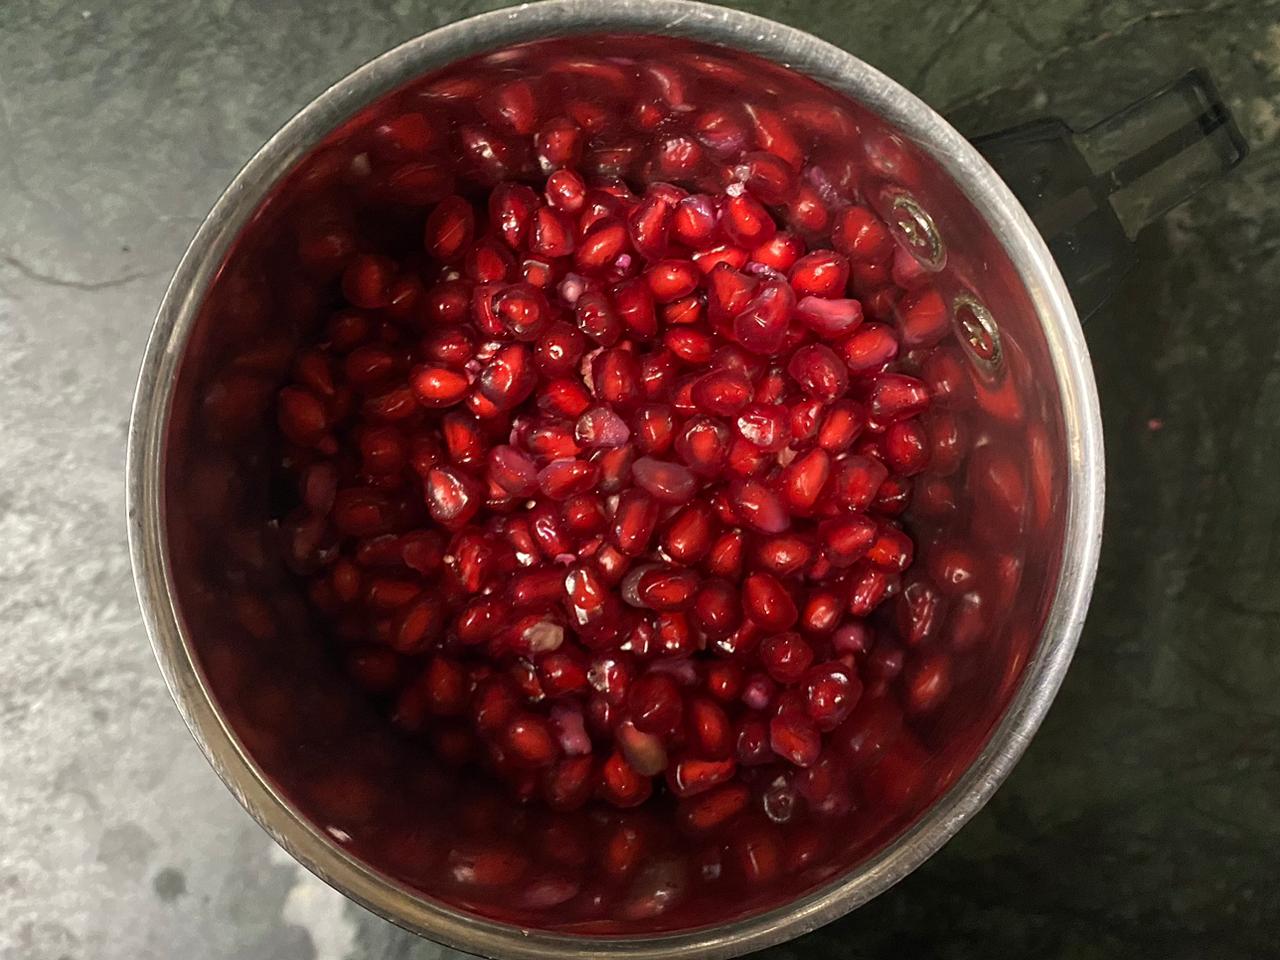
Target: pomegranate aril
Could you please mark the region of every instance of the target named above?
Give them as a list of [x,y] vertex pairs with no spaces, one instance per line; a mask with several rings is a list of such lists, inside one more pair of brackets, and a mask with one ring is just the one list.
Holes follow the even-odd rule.
[[424,694],[426,706],[430,713],[439,716],[451,716],[461,714],[466,709],[467,695],[465,674],[460,664],[455,660],[441,656],[434,656],[428,663],[426,670],[417,682]]
[[593,392],[598,399],[617,408],[630,408],[640,400],[640,371],[634,354],[631,350],[615,347],[603,351],[592,362],[591,371]]
[[580,297],[575,306],[575,320],[582,333],[603,346],[610,346],[618,340],[622,332],[622,322],[607,297],[600,293],[588,292]]
[[443,366],[458,369],[464,368],[474,355],[474,346],[467,332],[456,328],[444,328],[433,331],[424,338],[421,345],[423,355],[429,360]]
[[654,734],[641,731],[630,721],[624,721],[618,725],[614,735],[619,750],[629,767],[642,776],[651,777],[662,773],[667,767],[668,758],[662,739]]
[[636,454],[632,446],[624,445],[618,447],[601,449],[593,458],[600,468],[601,476],[597,488],[601,493],[608,494],[617,493],[630,483],[632,466]]
[[767,571],[781,578],[796,576],[805,568],[813,554],[812,548],[807,540],[799,536],[783,534],[771,537],[760,542],[756,551],[756,563]]
[[662,546],[667,555],[679,563],[694,564],[710,550],[715,521],[709,508],[701,502],[693,502],[684,507],[669,520],[662,536]]
[[733,758],[713,759],[686,758],[676,761],[667,768],[667,782],[673,794],[680,798],[686,798],[705,793],[713,788],[731,780],[736,772],[736,762]]
[[[545,173],[559,172],[570,173],[562,168],[575,166],[581,158],[583,146],[582,131],[578,124],[568,117],[558,117],[550,120],[539,129],[534,139],[534,147],[539,167]],[[549,179],[547,193],[551,197],[553,190]]]
[[709,361],[714,351],[715,342],[711,334],[694,324],[699,324],[705,313],[705,304],[701,294],[696,293],[665,305],[662,311],[663,322],[668,329],[663,337],[663,345],[686,364],[698,366]]
[[848,388],[849,381],[847,367],[830,348],[822,345],[812,344],[801,348],[792,355],[787,368],[791,377],[806,393],[821,400],[829,402],[843,395]]
[[459,613],[453,625],[453,629],[461,642],[466,645],[482,643],[496,634],[500,626],[506,622],[510,612],[505,601],[487,597],[474,600]]
[[381,185],[381,191],[388,200],[406,207],[424,207],[436,203],[452,194],[455,188],[455,178],[451,167],[437,160],[403,163],[388,174]]
[[580,175],[569,169],[561,169],[551,174],[546,183],[544,194],[547,202],[551,207],[571,213],[579,212],[585,202],[586,186]]
[[281,430],[289,440],[302,446],[311,446],[324,439],[328,426],[328,415],[321,400],[308,391],[295,387],[287,387],[280,391],[277,421]]
[[796,140],[791,128],[787,121],[775,111],[756,104],[748,104],[747,109],[753,123],[753,131],[757,145],[762,149],[781,158],[794,170],[799,171],[804,163],[804,153]]
[[666,400],[675,379],[677,368],[676,358],[668,349],[653,353],[647,353],[641,358],[640,365],[642,389],[646,398],[652,400]]
[[673,610],[682,609],[691,605],[698,585],[698,578],[691,571],[670,567],[657,566],[645,571],[639,576],[635,591],[637,598],[643,606],[656,610]]
[[687,502],[696,490],[697,484],[693,474],[685,466],[675,463],[658,460],[648,457],[642,457],[635,461],[632,468],[634,482],[660,503],[678,504]]
[[933,653],[916,660],[907,669],[903,680],[904,697],[908,711],[915,714],[926,713],[936,709],[950,692],[952,682],[950,658],[946,653]]
[[862,323],[863,313],[861,302],[854,299],[825,299],[813,296],[805,296],[796,303],[795,314],[799,321],[811,330],[819,337],[826,340],[837,340],[853,332]]
[[832,486],[833,491],[840,503],[853,510],[865,510],[870,506],[888,475],[888,469],[877,460],[858,455],[852,455],[841,461],[836,471]]
[[[562,377],[545,381],[538,392],[537,403],[539,409],[554,416],[569,419],[577,418],[585,413],[591,405],[592,398],[579,380]],[[575,437],[579,433],[575,425]]]
[[654,298],[659,303],[666,304],[690,295],[698,286],[701,276],[697,268],[689,261],[668,259],[655,262],[646,270],[645,279]]
[[667,674],[650,672],[631,683],[628,701],[628,710],[634,724],[640,731],[666,737],[673,735],[679,729],[683,715],[683,702],[677,683]]
[[764,355],[774,354],[783,344],[795,306],[795,297],[789,285],[780,280],[768,280],[760,286],[759,290],[733,318],[733,335],[737,342],[753,353]]
[[800,680],[812,663],[814,656],[812,648],[797,633],[789,632],[769,637],[762,641],[759,650],[760,661],[771,677],[780,683],[790,685]]
[[507,722],[503,731],[502,741],[507,757],[520,766],[533,768],[549,766],[555,762],[559,754],[559,747],[547,721],[537,714],[525,712],[516,714]]
[[755,199],[745,193],[737,196],[729,196],[724,201],[720,221],[725,234],[731,241],[749,249],[767,241],[776,233],[777,227],[767,210]]
[[385,119],[371,129],[374,151],[382,158],[393,159],[424,154],[439,141],[439,133],[421,113],[408,112]]
[[739,763],[745,766],[757,766],[774,761],[776,757],[770,745],[769,724],[763,716],[749,714],[740,721],[735,742],[735,752]]
[[814,667],[805,678],[805,708],[809,717],[822,732],[832,731],[846,719],[856,706],[862,690],[860,679],[840,663],[829,663]]
[[586,341],[583,333],[574,327],[562,321],[556,321],[542,331],[534,345],[534,362],[543,375],[550,377],[563,377],[576,371],[586,346]]
[[827,486],[831,473],[831,458],[824,449],[813,449],[799,455],[783,469],[780,479],[780,489],[787,506],[793,513],[805,515],[813,510]]
[[735,419],[734,423],[738,433],[743,439],[763,451],[775,453],[787,445],[790,439],[789,421],[781,407],[757,403],[752,403],[743,409]]
[[604,272],[628,248],[628,238],[626,226],[622,221],[615,218],[607,218],[593,224],[590,229],[584,232],[577,244],[574,259],[575,268],[583,274],[596,274]]
[[527,281],[510,285],[497,294],[493,301],[493,308],[498,319],[515,338],[526,341],[535,341],[550,322],[550,309],[543,293]]
[[472,313],[473,286],[469,280],[452,280],[439,283],[428,290],[425,296],[420,323],[429,328],[463,323]]
[[590,490],[595,486],[599,476],[599,467],[590,461],[567,459],[553,461],[541,470],[538,475],[538,485],[543,494],[554,500],[561,501]]
[[914,554],[914,543],[903,531],[891,526],[883,526],[866,553],[867,559],[876,566],[900,573],[909,566]]
[[810,183],[800,183],[795,194],[786,204],[787,221],[794,230],[806,235],[822,234],[828,231],[832,220],[831,212],[824,201],[822,193]]
[[457,529],[467,523],[478,511],[482,502],[482,492],[477,481],[468,474],[454,467],[446,466],[432,469],[428,475],[425,490],[428,509],[433,519],[449,529]]
[[884,441],[884,448],[887,466],[900,476],[913,476],[921,472],[928,466],[930,457],[930,440],[923,426],[916,420],[893,422],[885,432]]
[[664,256],[668,248],[668,236],[676,199],[652,191],[629,215],[627,222],[631,242],[637,252],[649,259],[656,259]]
[[858,206],[848,206],[836,212],[832,232],[832,244],[839,251],[854,261],[867,262],[880,262],[889,257],[893,249],[893,240],[887,228],[869,208]]
[[692,613],[694,621],[704,633],[712,637],[718,637],[728,635],[738,628],[742,620],[742,610],[740,596],[726,580],[708,580],[701,584],[694,598]]
[[[558,568],[539,568],[516,575],[511,581],[509,587],[511,604],[518,607],[543,606],[553,604],[560,599],[563,589],[564,576]],[[524,625],[516,624],[520,631],[537,622],[536,620]],[[529,642],[544,642],[539,638],[528,637]]]
[[663,454],[672,446],[676,422],[672,406],[665,404],[649,403],[640,407],[632,418],[634,429],[634,444],[641,454]]
[[463,271],[466,277],[478,284],[498,283],[510,279],[515,269],[515,260],[510,251],[496,239],[486,238],[473,245],[465,256]]
[[424,230],[424,249],[435,259],[445,263],[459,261],[472,241],[475,229],[475,217],[473,208],[464,198],[455,195],[443,199],[437,204],[428,218]]
[[571,551],[572,545],[565,533],[563,521],[555,505],[545,501],[539,501],[527,514],[530,530],[539,548],[548,560],[553,560]]
[[342,284],[343,293],[349,303],[357,307],[372,309],[385,306],[389,299],[389,291],[396,265],[388,258],[366,254],[358,256],[351,262],[343,273]]
[[897,289],[891,285],[868,290],[867,286],[859,283],[859,274],[870,269],[868,265],[860,265],[854,268],[854,281],[851,285],[863,299],[866,315],[877,322],[886,323],[893,319],[899,297]]
[[939,292],[931,287],[906,293],[897,303],[897,309],[903,341],[909,348],[935,345],[946,335],[950,328],[950,313],[946,303]]
[[510,344],[500,348],[494,356],[480,372],[477,383],[480,393],[503,411],[513,409],[525,400],[534,390],[537,380],[529,348],[523,344]]
[[652,792],[652,783],[650,779],[641,775],[630,766],[620,752],[615,751],[605,761],[602,768],[599,791],[602,798],[614,806],[621,808],[635,807],[647,800]]
[[548,207],[539,207],[532,215],[528,229],[527,250],[533,256],[553,259],[570,256],[575,250],[575,239],[569,215],[563,211]]
[[977,556],[969,550],[959,545],[944,543],[929,550],[926,559],[926,566],[933,581],[941,592],[948,597],[957,598],[978,586],[980,579],[980,569]]
[[789,280],[797,298],[813,297],[826,298],[837,298],[844,294],[849,274],[848,260],[842,255],[830,250],[818,250],[801,257],[790,269]]
[[601,869],[610,881],[618,881],[627,877],[641,864],[643,856],[650,844],[648,833],[635,821],[618,822],[610,827],[600,850]]
[[699,140],[711,151],[720,156],[728,156],[738,152],[746,144],[748,133],[746,125],[735,113],[723,108],[713,108],[702,113],[694,120],[693,129]]
[[464,530],[453,538],[449,548],[449,554],[445,559],[460,584],[468,592],[477,593],[485,579],[494,571],[498,553],[489,539],[474,531]]
[[785,713],[773,717],[769,723],[769,745],[775,755],[799,767],[808,767],[817,761],[821,748],[821,735],[818,729],[806,715],[795,713]]
[[614,513],[611,535],[612,542],[623,553],[629,556],[638,556],[647,550],[658,516],[658,503],[644,490],[631,489],[622,493]]
[[686,831],[694,833],[706,833],[723,826],[744,811],[750,802],[750,791],[744,784],[729,784],[680,802],[676,814],[681,825]]
[[742,591],[743,608],[747,616],[759,626],[769,631],[784,631],[794,625],[799,617],[795,602],[783,584],[770,574],[757,572],[748,575],[743,582]]
[[563,757],[543,773],[542,794],[548,806],[553,810],[567,812],[579,809],[587,803],[597,786],[596,762],[591,755]]
[[753,391],[751,381],[744,372],[734,369],[719,369],[711,372],[696,381],[693,387],[692,398],[698,408],[709,413],[724,416],[731,416],[743,408],[751,399]]
[[489,222],[500,238],[513,250],[520,249],[522,239],[538,202],[537,196],[531,188],[522,184],[504,183],[498,185],[490,194],[488,200]]
[[607,583],[614,585],[618,584],[629,569],[632,559],[629,555],[620,550],[613,543],[605,543],[597,550],[592,558],[596,568]]
[[513,496],[527,496],[533,493],[537,486],[538,473],[535,463],[521,451],[509,445],[500,445],[491,449],[487,456],[488,475],[491,480]]
[[1021,533],[1028,510],[1029,489],[1024,469],[1011,453],[992,444],[985,444],[975,448],[971,454],[967,472],[967,486],[974,494],[974,514],[971,521],[975,533],[988,542],[999,543],[1002,536],[1013,536]]
[[744,523],[761,533],[771,534],[780,533],[789,528],[790,518],[777,493],[763,482],[756,480],[746,480],[735,483],[730,490],[729,501]]
[[[619,447],[627,443],[630,436],[630,429],[624,420],[608,407],[599,406],[581,411],[575,426],[575,436],[582,445],[589,448]],[[582,397],[585,406],[590,401],[584,391]]]
[[835,568],[847,568],[868,553],[876,539],[878,531],[874,521],[861,514],[851,513],[821,522],[817,533],[825,556]]
[[806,633],[822,635],[832,632],[843,617],[845,605],[844,598],[834,591],[818,590],[810,594],[801,612],[799,622],[800,629]]
[[474,849],[460,848],[450,851],[446,867],[449,877],[453,882],[470,887],[504,886],[518,881],[525,873],[528,867],[527,859],[514,851],[501,847]]
[[848,610],[852,615],[862,617],[869,614],[879,606],[887,596],[890,584],[889,574],[885,570],[879,569],[869,564],[859,563],[853,568],[848,603]]
[[855,330],[841,345],[842,356],[850,372],[856,374],[880,370],[897,357],[899,349],[898,339],[891,328],[881,323],[867,323]]
[[675,439],[675,452],[696,474],[705,477],[713,477],[719,474],[727,457],[731,440],[728,428],[722,423],[711,418],[698,416],[690,419]]
[[[701,145],[688,137],[665,137],[654,146],[653,155],[653,173],[661,178],[672,180],[686,180],[694,177],[704,156]],[[653,123],[658,123],[659,117]]]
[[741,530],[728,530],[713,542],[706,561],[707,568],[714,575],[727,578],[735,578],[739,576],[742,568],[745,537]]
[[654,298],[649,286],[639,278],[624,281],[613,286],[610,292],[615,312],[621,320],[625,329],[630,335],[643,340],[653,339],[657,333],[658,324]]
[[868,395],[868,404],[871,415],[882,422],[904,419],[914,416],[926,409],[929,403],[928,388],[924,382],[916,378],[902,374],[882,373],[871,379]]

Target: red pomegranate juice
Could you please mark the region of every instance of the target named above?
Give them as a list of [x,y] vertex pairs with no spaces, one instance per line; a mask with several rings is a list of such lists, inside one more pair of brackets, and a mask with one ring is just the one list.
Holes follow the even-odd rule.
[[[831,879],[882,845],[962,772],[1011,692],[1030,645],[1043,598],[1023,582],[1026,530],[1050,524],[1056,492],[1046,470],[1053,439],[1025,414],[1017,390],[977,379],[952,334],[949,300],[866,200],[866,179],[909,174],[912,157],[883,136],[872,150],[863,110],[819,84],[747,55],[669,38],[581,37],[522,46],[454,65],[395,92],[344,125],[299,165],[241,238],[205,307],[207,370],[191,409],[206,431],[171,467],[172,539],[183,602],[226,627],[199,645],[208,680],[249,753],[316,825],[367,862],[433,898],[518,925],[583,932],[640,933],[710,924],[767,908]],[[218,568],[197,576],[197,543]]]

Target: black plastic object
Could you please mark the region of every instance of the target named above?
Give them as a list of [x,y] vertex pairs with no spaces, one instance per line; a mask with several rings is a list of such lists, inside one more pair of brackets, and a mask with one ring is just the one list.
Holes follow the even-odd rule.
[[974,139],[974,143],[1015,193],[1045,238],[1070,289],[1081,319],[1086,319],[1100,307],[1137,260],[1133,242],[1139,231],[1204,186],[1239,164],[1247,154],[1248,146],[1206,72],[1195,68],[1172,83],[1089,128],[1077,132],[1058,118],[1045,118]]

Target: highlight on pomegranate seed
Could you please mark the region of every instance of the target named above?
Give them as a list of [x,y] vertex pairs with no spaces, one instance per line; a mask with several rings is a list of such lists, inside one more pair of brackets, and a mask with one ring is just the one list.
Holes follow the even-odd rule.
[[[292,711],[289,672],[232,684],[250,751],[296,773],[290,789],[300,808],[358,855],[426,894],[495,918],[531,926],[617,933],[679,928],[758,910],[816,886],[875,850],[962,770],[947,746],[988,722],[952,692],[1014,657],[993,641],[1018,589],[1032,504],[1049,498],[981,411],[1021,431],[1019,397],[977,383],[948,329],[947,297],[880,219],[868,191],[884,177],[858,142],[860,108],[813,82],[747,56],[679,40],[630,37],[536,43],[452,66],[392,94],[331,136],[288,179],[215,289],[226,323],[250,322],[249,291],[271,289],[273,338],[230,359],[207,411],[217,436],[230,435],[256,395],[273,404],[271,523],[237,537],[241,554],[278,549],[295,578],[297,602],[272,616],[305,625],[297,649],[336,668],[354,705],[322,700],[338,762],[252,730]],[[269,664],[279,630],[249,631]],[[284,373],[264,387],[260,371],[274,361]]]

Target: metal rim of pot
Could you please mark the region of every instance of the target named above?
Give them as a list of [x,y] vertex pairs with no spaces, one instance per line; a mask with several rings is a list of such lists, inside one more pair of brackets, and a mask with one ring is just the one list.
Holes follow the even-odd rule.
[[[1020,758],[1062,682],[1082,628],[1096,570],[1102,527],[1104,479],[1101,418],[1091,367],[1075,308],[1042,237],[1008,188],[968,141],[908,90],[851,54],[794,28],[752,14],[685,0],[548,0],[471,17],[412,39],[367,63],[326,90],[288,121],[242,168],[202,222],[165,292],[147,348],[135,396],[128,448],[128,511],[131,558],[145,624],[168,687],[195,739],[222,780],[266,831],[306,867],[355,901],[414,933],[470,952],[515,958],[627,956],[633,959],[690,956],[713,960],[767,947],[813,930],[875,897],[918,867],[983,806]],[[1068,474],[1065,529],[1057,589],[1038,642],[1009,706],[966,771],[918,820],[878,853],[815,891],[760,914],[698,929],[638,937],[577,936],[525,929],[471,915],[425,898],[372,870],[333,843],[267,781],[222,718],[201,678],[178,614],[166,551],[166,527],[162,509],[163,448],[176,370],[207,289],[232,242],[272,185],[331,129],[379,96],[434,68],[488,49],[549,36],[601,31],[646,32],[688,37],[745,50],[790,67],[854,98],[917,143],[951,176],[1003,245],[1037,312],[1060,391]]]

